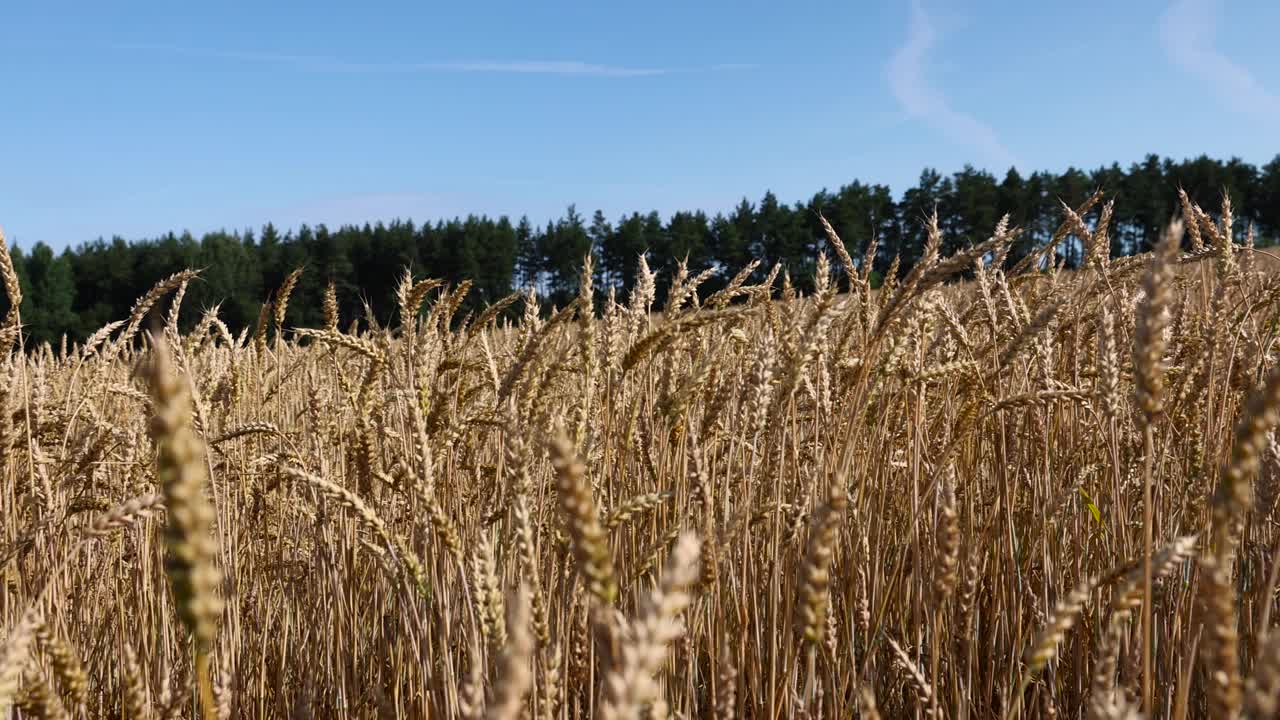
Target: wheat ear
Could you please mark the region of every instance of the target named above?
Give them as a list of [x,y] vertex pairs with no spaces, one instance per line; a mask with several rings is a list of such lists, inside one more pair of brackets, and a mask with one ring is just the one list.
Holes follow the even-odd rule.
[[623,622],[620,633],[620,647],[616,665],[604,680],[604,696],[599,715],[606,720],[634,719],[642,705],[658,698],[658,688],[653,679],[665,660],[669,644],[684,633],[680,616],[691,600],[688,590],[698,577],[699,541],[695,533],[685,532],[680,536],[657,585],[640,603],[635,619]]
[[533,678],[530,668],[533,652],[533,640],[530,630],[530,604],[529,593],[522,589],[516,596],[513,603],[509,603],[507,623],[508,640],[499,669],[495,695],[486,712],[486,720],[514,720],[519,719],[524,698],[530,690]]
[[617,580],[606,532],[601,522],[599,509],[586,476],[586,468],[578,458],[576,451],[562,428],[558,428],[549,444],[551,461],[555,471],[560,505],[572,542],[575,557],[593,598],[603,606],[612,606],[617,599]]
[[186,383],[175,373],[167,346],[161,338],[153,338],[155,350],[149,380],[156,413],[152,420],[151,433],[157,448],[156,473],[167,507],[165,542],[167,550],[166,570],[173,588],[176,612],[192,634],[196,652],[197,676],[204,720],[214,720],[216,713],[209,662],[224,605],[219,594],[222,576],[217,564],[218,546],[214,536],[215,512],[204,493],[208,478],[204,444],[192,429],[192,405]]
[[10,632],[0,651],[0,717],[5,716],[16,694],[26,666],[29,660],[30,650],[35,638],[35,629],[42,619],[39,607],[33,604],[27,610],[17,624]]
[[828,496],[825,502],[818,510],[813,521],[804,561],[799,570],[796,616],[797,626],[806,643],[818,643],[821,639],[829,603],[830,565],[838,538],[839,527],[847,507],[847,494],[844,489],[842,476],[836,475],[828,486]]

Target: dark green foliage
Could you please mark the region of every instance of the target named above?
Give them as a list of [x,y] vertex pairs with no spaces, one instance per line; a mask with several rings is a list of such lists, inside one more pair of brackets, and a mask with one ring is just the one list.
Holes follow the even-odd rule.
[[47,245],[38,242],[22,264],[18,265],[24,298],[23,320],[33,328],[42,331],[39,335],[32,333],[33,340],[57,343],[61,334],[54,334],[53,329],[71,327],[76,319],[73,310],[76,291],[70,256],[66,253],[56,257]]
[[543,265],[542,269],[547,277],[549,295],[556,304],[563,304],[576,295],[583,261],[585,257],[593,252],[592,241],[582,217],[571,204],[567,209],[565,217],[549,225],[541,240]]
[[[219,315],[234,333],[255,323],[261,306],[294,268],[306,267],[288,307],[286,326],[321,326],[323,289],[331,279],[337,286],[342,327],[363,316],[366,302],[380,324],[397,323],[394,290],[404,267],[416,276],[474,282],[459,316],[531,285],[559,305],[576,295],[584,256],[594,255],[598,294],[614,287],[623,302],[635,283],[637,260],[644,253],[658,276],[659,308],[679,262],[687,260],[690,275],[715,270],[700,290],[712,293],[754,258],[763,261],[752,281],[762,280],[776,262],[784,267],[800,290],[811,288],[818,252],[837,262],[817,217],[821,212],[845,241],[854,260],[860,263],[870,238],[879,238],[874,279],[900,254],[904,273],[922,256],[927,218],[937,209],[946,255],[986,239],[1004,213],[1023,231],[1006,260],[1010,265],[1050,240],[1060,220],[1061,201],[1076,206],[1100,187],[1115,204],[1110,233],[1113,256],[1148,251],[1176,210],[1179,186],[1208,211],[1217,212],[1224,191],[1233,199],[1238,242],[1253,223],[1259,246],[1272,243],[1280,231],[1280,155],[1260,168],[1237,159],[1222,162],[1204,156],[1179,162],[1151,155],[1125,169],[1117,164],[1086,172],[1072,167],[1061,173],[1036,172],[1026,177],[1012,168],[1002,179],[968,166],[948,177],[928,168],[898,202],[888,187],[854,182],[834,192],[823,189],[806,202],[789,206],[769,192],[755,205],[745,199],[731,211],[711,217],[701,211],[675,212],[666,223],[657,212],[626,214],[613,223],[597,210],[589,222],[570,204],[564,216],[539,228],[523,216],[518,223],[476,215],[420,225],[403,220],[330,229],[322,225],[282,231],[269,223],[258,232],[210,232],[198,240],[186,233],[129,243],[120,238],[94,241],[56,255],[43,243],[13,253],[25,296],[21,316],[30,342],[58,342],[63,334],[79,340],[108,322],[126,317],[133,302],[159,280],[185,267],[203,270],[188,291],[181,320],[189,328],[204,310],[220,303]],[[1080,262],[1083,249],[1074,237],[1058,246],[1058,256],[1072,266]],[[1100,205],[1085,220],[1096,222]]]

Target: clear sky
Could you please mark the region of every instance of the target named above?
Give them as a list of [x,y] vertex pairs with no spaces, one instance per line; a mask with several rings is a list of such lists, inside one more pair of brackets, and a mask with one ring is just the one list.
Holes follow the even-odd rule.
[[1022,170],[1128,164],[1151,152],[1180,158],[1204,153],[1264,164],[1280,150],[1280,1],[1148,0],[1061,3],[934,0],[879,2],[325,2],[49,2],[0,4],[0,225],[24,247],[41,240],[59,247],[117,233],[131,239],[171,231],[348,222],[409,217],[420,220],[477,212],[549,219],[574,202],[581,211],[726,210],[744,196],[756,201],[768,188],[790,203],[856,179],[890,184],[898,194],[928,165],[949,173],[969,162],[1001,176],[1012,163]]

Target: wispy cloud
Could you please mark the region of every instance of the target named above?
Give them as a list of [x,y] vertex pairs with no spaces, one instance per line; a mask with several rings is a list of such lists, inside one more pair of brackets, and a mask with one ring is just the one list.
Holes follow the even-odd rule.
[[572,61],[532,61],[498,62],[489,61],[465,63],[432,63],[420,64],[414,67],[428,71],[536,74],[569,75],[579,75],[605,77],[635,77],[668,74],[670,70],[658,68],[639,68],[588,63]]
[[943,92],[933,86],[926,75],[926,65],[929,52],[937,41],[937,33],[919,0],[913,0],[907,38],[904,44],[895,51],[889,62],[887,72],[889,85],[894,96],[908,115],[926,122],[953,142],[969,146],[981,154],[983,160],[993,168],[1004,169],[1016,164],[1013,154],[1003,145],[994,129],[976,118],[952,107]]
[[1280,116],[1280,95],[1268,89],[1245,67],[1229,59],[1215,47],[1216,26],[1222,3],[1216,0],[1179,0],[1170,5],[1159,20],[1160,40],[1171,61],[1183,70],[1199,78],[1209,90],[1238,112],[1271,122]]
[[466,73],[513,74],[625,78],[664,75],[683,72],[748,70],[757,67],[749,64],[727,63],[700,68],[637,67],[576,61],[521,60],[510,61],[486,60],[456,62],[362,62],[318,56],[270,52],[210,49],[150,44],[115,45],[118,50],[159,52],[196,57],[271,64],[318,72],[383,73]]

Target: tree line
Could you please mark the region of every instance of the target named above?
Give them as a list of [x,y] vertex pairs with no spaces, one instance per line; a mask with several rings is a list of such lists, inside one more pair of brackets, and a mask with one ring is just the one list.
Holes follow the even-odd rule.
[[[127,316],[134,301],[160,279],[187,267],[202,270],[187,292],[183,323],[192,323],[204,309],[220,303],[219,315],[234,333],[256,323],[261,305],[295,268],[306,267],[288,305],[287,325],[316,327],[322,323],[322,296],[329,281],[336,283],[343,321],[364,317],[366,305],[380,322],[393,321],[395,281],[407,266],[417,276],[474,282],[463,308],[475,309],[530,285],[557,304],[575,294],[584,257],[593,255],[598,290],[613,289],[624,299],[635,282],[638,257],[644,253],[661,280],[670,278],[679,262],[687,260],[690,273],[713,271],[702,289],[712,293],[755,258],[761,260],[760,275],[780,263],[802,290],[811,282],[816,256],[829,250],[819,213],[831,223],[857,258],[873,234],[879,242],[874,271],[884,273],[896,257],[903,272],[919,258],[925,242],[925,218],[937,211],[946,254],[986,239],[1003,215],[1024,231],[1006,261],[1013,263],[1050,240],[1061,218],[1061,203],[1077,205],[1100,187],[1114,203],[1110,232],[1113,256],[1148,251],[1178,207],[1180,187],[1204,207],[1217,207],[1224,192],[1232,199],[1240,240],[1252,225],[1258,245],[1272,244],[1280,233],[1280,155],[1261,167],[1235,159],[1223,161],[1205,157],[1176,161],[1151,155],[1123,169],[1118,163],[1091,171],[1037,172],[1025,176],[1012,168],[1001,178],[969,166],[947,177],[929,168],[898,198],[887,185],[853,182],[833,192],[824,189],[805,202],[787,205],[769,191],[755,204],[745,199],[729,212],[679,211],[664,220],[657,212],[633,213],[611,220],[598,210],[589,219],[571,205],[563,216],[544,225],[478,215],[418,224],[409,219],[335,228],[303,226],[283,232],[270,223],[257,231],[168,234],[135,242],[100,238],[57,253],[43,242],[11,251],[23,290],[22,316],[28,338],[37,342],[81,339],[108,322]],[[1069,237],[1056,249],[1058,260],[1072,266],[1082,261],[1079,241]]]

